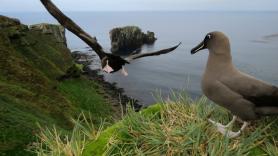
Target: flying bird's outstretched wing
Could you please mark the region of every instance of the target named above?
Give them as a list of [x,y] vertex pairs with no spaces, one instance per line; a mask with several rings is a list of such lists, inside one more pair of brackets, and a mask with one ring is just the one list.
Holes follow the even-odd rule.
[[[157,52],[138,54],[132,55],[128,58],[124,59],[118,56],[111,54],[105,52],[102,47],[97,41],[96,37],[92,37],[79,26],[72,20],[68,17],[58,8],[53,4],[51,0],[40,0],[47,10],[53,17],[57,19],[59,23],[86,43],[87,44],[95,51],[101,60],[103,70],[109,73],[112,73],[117,71],[121,69],[128,61],[126,60],[132,60],[143,57],[156,55],[165,54],[172,51],[176,49],[180,44],[174,47],[157,51]],[[126,72],[125,75],[127,75]]]
[[160,50],[153,52],[146,53],[142,53],[131,55],[125,58],[125,60],[129,61],[129,62],[136,59],[149,56],[155,56],[168,53],[174,50],[178,47],[180,46],[181,42],[179,44],[173,47],[165,49]]
[[105,52],[104,52],[102,47],[97,41],[96,37],[93,37],[91,36],[86,32],[72,20],[68,17],[58,8],[53,4],[51,0],[41,0],[42,3],[50,14],[55,18],[56,18],[59,23],[71,32],[77,36],[92,48],[97,54],[100,58],[101,59],[105,56]]

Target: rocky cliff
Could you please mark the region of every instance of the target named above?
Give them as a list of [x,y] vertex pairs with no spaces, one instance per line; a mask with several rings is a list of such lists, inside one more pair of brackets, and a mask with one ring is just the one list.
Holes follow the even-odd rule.
[[38,24],[32,25],[29,27],[31,31],[38,31],[42,33],[43,34],[49,35],[53,35],[55,38],[57,43],[62,43],[66,45],[65,28],[63,26],[59,25],[50,24],[44,23],[40,23],[42,24]]
[[[27,25],[21,24],[19,20],[2,16],[0,16],[0,109],[0,129],[1,133],[0,140],[0,151],[12,151],[15,149],[20,149],[27,144],[29,139],[34,137],[32,134],[37,121],[38,123],[49,124],[50,120],[66,128],[70,128],[70,123],[68,117],[70,115],[71,105],[54,87],[58,85],[54,80],[73,64],[70,52],[64,44],[58,43],[57,37],[52,34],[45,35],[40,31],[36,31],[29,29]],[[53,26],[53,30],[60,30],[59,26]],[[59,120],[54,119],[59,117]]]

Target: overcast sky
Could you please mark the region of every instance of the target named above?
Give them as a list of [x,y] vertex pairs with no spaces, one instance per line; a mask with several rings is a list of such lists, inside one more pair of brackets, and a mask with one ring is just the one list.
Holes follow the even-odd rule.
[[[243,11],[256,10],[273,10],[278,11],[278,0],[53,0],[54,3],[59,6],[62,10],[67,11],[128,11],[161,10],[179,11],[184,10],[239,10]],[[15,12],[13,11],[21,12],[45,11],[45,10],[40,3],[40,0],[0,0],[0,12]]]

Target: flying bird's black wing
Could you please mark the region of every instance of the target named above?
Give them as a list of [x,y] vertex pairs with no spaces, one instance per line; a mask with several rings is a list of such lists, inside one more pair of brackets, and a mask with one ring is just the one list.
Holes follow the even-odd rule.
[[53,4],[51,0],[41,0],[42,3],[50,14],[55,18],[56,18],[59,23],[67,29],[77,36],[91,47],[97,54],[101,59],[105,56],[106,56],[106,54],[100,44],[98,43],[96,38],[91,36],[86,32],[78,25],[72,20],[68,17],[58,8]]
[[127,57],[126,56],[125,60],[130,61],[140,58],[150,56],[155,56],[168,53],[176,49],[181,43],[181,41],[179,44],[175,46],[170,48],[164,49],[158,51],[146,53],[135,54]]

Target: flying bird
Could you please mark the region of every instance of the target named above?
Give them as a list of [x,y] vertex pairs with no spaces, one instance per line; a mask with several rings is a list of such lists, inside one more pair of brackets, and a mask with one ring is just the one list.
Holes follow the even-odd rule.
[[132,61],[136,59],[143,58],[141,57],[155,56],[168,53],[176,49],[182,43],[180,42],[179,44],[173,47],[156,51],[155,52],[141,53],[137,54],[133,54],[125,58],[123,58],[119,56],[114,55],[106,53],[106,57],[105,55],[101,60],[102,70],[108,73],[113,73],[119,70],[121,70],[122,74],[126,76],[128,75],[124,67],[125,64],[129,64]]
[[53,4],[51,0],[41,0],[42,3],[50,14],[55,18],[56,18],[59,23],[78,37],[91,47],[96,53],[99,57],[101,61],[102,70],[105,72],[109,73],[113,73],[117,71],[121,70],[123,74],[127,76],[127,73],[124,68],[123,68],[125,64],[129,64],[132,60],[144,57],[150,56],[154,56],[168,53],[176,49],[181,43],[175,46],[170,48],[164,49],[154,52],[145,53],[130,55],[129,57],[125,58],[105,52],[102,47],[97,41],[96,37],[92,37],[79,26],[72,20],[68,17]]
[[[202,91],[208,98],[217,104],[224,107],[229,110],[230,110],[233,115],[233,120],[226,125],[223,125],[210,119],[208,120],[214,124],[221,133],[226,135],[231,138],[238,137],[241,133],[248,125],[250,121],[258,119],[263,116],[274,115],[278,115],[278,88],[275,86],[244,73],[238,70],[233,64],[232,59],[229,39],[224,33],[215,31],[208,33],[200,44],[191,50],[191,54],[194,54],[199,51],[204,49],[208,49],[209,53],[208,59],[205,71],[202,78]],[[239,131],[235,132],[228,130],[228,127],[234,123],[238,117],[243,121],[243,124]]]

